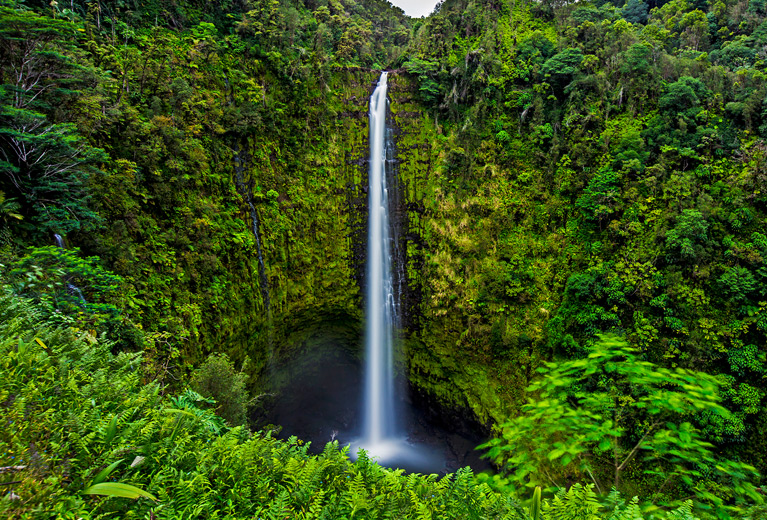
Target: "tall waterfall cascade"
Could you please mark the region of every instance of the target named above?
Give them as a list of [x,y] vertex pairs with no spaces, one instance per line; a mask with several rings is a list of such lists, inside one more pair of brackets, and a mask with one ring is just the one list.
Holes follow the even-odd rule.
[[397,296],[402,293],[395,284],[403,279],[403,275],[395,276],[397,266],[393,260],[396,243],[390,216],[394,214],[393,202],[396,198],[389,193],[389,187],[395,185],[395,179],[387,177],[394,175],[393,130],[387,126],[388,101],[387,96],[387,73],[383,72],[370,100],[369,140],[370,144],[368,202],[368,233],[366,279],[366,315],[364,384],[362,410],[362,437],[352,443],[352,453],[361,448],[380,463],[387,465],[424,467],[434,456],[429,448],[412,444],[407,439],[408,424],[402,424],[397,414],[399,397],[396,392],[394,364],[395,332],[399,324]]
[[367,326],[365,337],[366,356],[363,416],[363,437],[365,445],[376,446],[397,434],[394,406],[394,370],[393,365],[394,331],[397,321],[392,266],[392,242],[390,230],[390,213],[387,183],[387,169],[388,150],[386,121],[388,105],[387,92],[387,73],[383,72],[370,101],[369,122],[370,155],[369,160],[368,221],[366,311]]

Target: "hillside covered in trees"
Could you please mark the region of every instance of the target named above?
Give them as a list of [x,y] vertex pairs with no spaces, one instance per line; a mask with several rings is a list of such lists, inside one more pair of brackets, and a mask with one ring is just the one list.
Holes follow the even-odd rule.
[[[428,18],[413,20],[384,0],[2,1],[0,5],[0,201],[1,361],[0,511],[13,518],[303,518],[760,518],[767,461],[767,6],[762,0],[581,2],[503,0],[445,1]],[[476,477],[466,470],[439,479],[380,468],[363,456],[351,463],[335,444],[312,456],[299,440],[277,441],[258,417],[272,394],[291,390],[274,369],[329,335],[358,357],[363,323],[368,100],[382,68],[388,70],[398,169],[399,260],[405,271],[402,368],[413,392],[435,409],[472,418],[494,437],[485,448],[499,475]]]

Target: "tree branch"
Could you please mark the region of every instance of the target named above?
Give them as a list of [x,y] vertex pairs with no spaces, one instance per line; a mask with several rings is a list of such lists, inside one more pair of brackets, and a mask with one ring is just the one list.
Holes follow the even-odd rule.
[[631,451],[623,461],[618,467],[616,471],[621,472],[634,456],[638,450],[641,446],[643,442],[651,432],[659,423],[657,421],[651,425],[643,436],[636,444]]

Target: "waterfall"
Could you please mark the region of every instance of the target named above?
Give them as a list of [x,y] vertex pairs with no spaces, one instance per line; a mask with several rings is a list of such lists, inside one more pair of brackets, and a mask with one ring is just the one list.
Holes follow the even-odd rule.
[[395,391],[394,357],[395,333],[400,327],[399,307],[398,302],[403,290],[404,266],[393,259],[404,257],[398,247],[397,226],[392,224],[397,204],[394,132],[387,124],[388,107],[387,88],[387,73],[383,72],[370,100],[369,121],[369,138],[368,233],[366,275],[366,315],[364,384],[362,410],[362,435],[350,443],[352,458],[360,448],[383,465],[418,469],[444,466],[444,458],[429,445],[410,441],[409,434],[414,428],[412,412],[395,403],[401,400]]
[[370,155],[369,160],[368,231],[366,283],[366,311],[367,325],[365,337],[366,354],[363,416],[363,443],[366,447],[377,445],[395,436],[397,431],[394,407],[394,377],[393,358],[394,328],[397,321],[392,265],[392,245],[389,216],[390,212],[387,184],[387,162],[389,145],[387,138],[387,73],[383,71],[376,89],[370,98],[369,126]]
[[245,152],[241,152],[239,144],[235,142],[234,151],[234,163],[236,178],[235,182],[238,190],[245,200],[249,207],[253,233],[256,241],[258,263],[259,283],[265,310],[270,317],[271,314],[270,301],[268,281],[262,249],[262,245],[260,235],[258,215],[251,195],[252,187],[248,185],[244,182],[245,159]]
[[[68,293],[73,295],[77,295],[81,305],[84,309],[87,308],[87,302],[80,288],[73,284],[68,282],[67,284],[67,289]],[[54,239],[58,248],[62,249],[66,249],[62,236],[58,233],[54,233]]]
[[[256,241],[258,264],[259,278],[259,283],[264,307],[267,313],[269,322],[271,322],[271,313],[268,281],[262,249],[259,227],[259,221],[257,212],[252,197],[252,185],[247,185],[244,180],[245,165],[247,158],[247,151],[241,151],[239,144],[235,139],[233,151],[234,153],[235,183],[236,187],[247,203],[249,207],[252,224],[253,233]],[[226,91],[227,104],[230,106],[233,104],[231,92],[231,87],[227,76],[224,76]]]
[[87,301],[86,301],[82,292],[78,287],[71,283],[67,283],[67,289],[70,294],[77,295],[80,301],[83,308],[87,307]]

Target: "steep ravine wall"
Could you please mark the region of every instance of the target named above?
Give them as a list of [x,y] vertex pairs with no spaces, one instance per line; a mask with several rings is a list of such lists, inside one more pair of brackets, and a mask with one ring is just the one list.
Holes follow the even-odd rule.
[[[348,345],[358,345],[361,334],[362,308],[359,273],[364,270],[367,134],[367,111],[369,92],[377,79],[377,73],[363,70],[348,70],[334,74],[329,89],[327,110],[332,113],[329,127],[317,129],[311,145],[299,151],[300,161],[292,160],[297,151],[283,149],[283,145],[263,135],[255,134],[248,136],[247,182],[258,192],[254,197],[265,201],[259,208],[261,236],[270,295],[270,320],[261,297],[249,326],[242,336],[250,342],[244,350],[236,340],[231,351],[233,357],[242,358],[246,354],[255,362],[252,367],[260,385],[270,386],[269,379],[276,365],[288,362],[292,352],[308,347],[313,336],[335,336]],[[266,190],[277,186],[271,193]]]
[[[449,319],[433,304],[434,294],[440,290],[435,284],[444,284],[444,277],[434,267],[439,261],[436,240],[430,230],[436,225],[443,225],[441,217],[435,210],[442,189],[446,142],[439,126],[420,106],[417,81],[405,74],[391,74],[389,92],[399,168],[399,179],[402,198],[397,220],[402,229],[401,237],[407,269],[407,289],[403,297],[406,310],[404,350],[408,377],[414,397],[436,417],[444,418],[453,416],[476,421],[487,427],[504,417],[505,407],[495,391],[495,386],[489,383],[486,369],[461,352],[459,345],[460,327],[448,327]],[[461,321],[460,315],[451,318]]]
[[[271,312],[268,317],[261,295],[255,258],[252,264],[252,295],[255,307],[240,337],[233,338],[227,349],[239,361],[249,355],[257,392],[290,386],[280,367],[289,364],[293,354],[326,345],[328,338],[361,357],[362,345],[367,205],[368,122],[369,97],[378,80],[378,71],[350,70],[334,75],[328,110],[334,111],[333,126],[319,130],[315,146],[301,150],[301,164],[288,160],[286,150],[266,137],[256,134],[248,136],[244,182],[252,188],[260,220],[261,241],[269,288]],[[433,265],[439,260],[431,230],[441,217],[434,211],[435,195],[441,190],[445,143],[434,121],[419,107],[417,83],[405,74],[394,72],[389,75],[390,123],[394,126],[398,176],[393,191],[399,206],[393,215],[399,238],[397,263],[406,264],[406,278],[400,298],[403,311],[404,344],[402,360],[416,399],[437,415],[469,417],[487,425],[503,417],[503,407],[482,365],[465,357],[457,345],[462,328],[449,327],[451,318],[460,321],[462,317],[445,316],[432,304],[435,290],[433,275],[442,276]],[[248,219],[249,209],[243,201],[242,216]],[[270,186],[278,193],[266,194]]]

